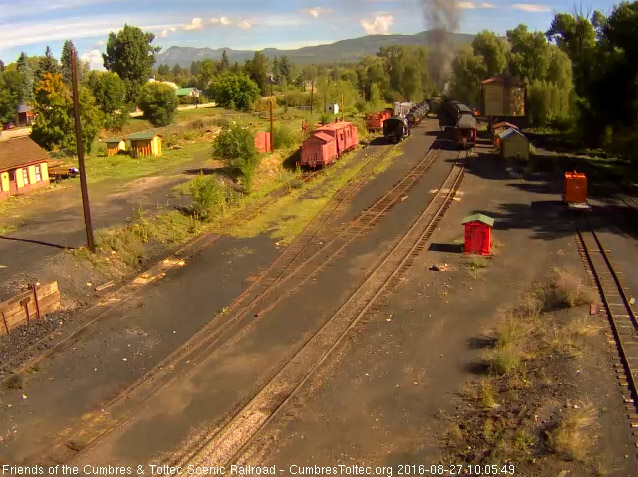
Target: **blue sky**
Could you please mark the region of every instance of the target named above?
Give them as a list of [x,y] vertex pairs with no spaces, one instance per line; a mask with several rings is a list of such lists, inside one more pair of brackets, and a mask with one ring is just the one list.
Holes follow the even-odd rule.
[[[64,40],[72,39],[82,56],[96,67],[101,63],[100,56],[109,31],[115,31],[125,23],[139,26],[156,34],[155,44],[165,49],[173,45],[217,48],[226,47],[237,49],[261,49],[266,47],[291,48],[330,42],[377,33],[415,33],[427,29],[421,0],[133,0],[0,0],[0,57],[7,63],[15,60],[22,50],[30,55],[41,54],[49,44],[58,57]],[[456,0],[461,16],[460,32],[473,33],[487,28],[502,33],[520,23],[525,23],[533,29],[547,30],[555,12],[573,10],[575,4],[582,5],[584,11],[598,9],[608,13],[616,2],[608,0]]]

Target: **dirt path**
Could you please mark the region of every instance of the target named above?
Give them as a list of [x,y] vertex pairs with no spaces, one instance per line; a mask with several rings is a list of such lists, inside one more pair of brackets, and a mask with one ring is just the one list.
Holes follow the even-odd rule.
[[[0,300],[7,298],[14,293],[14,282],[21,277],[36,278],[42,281],[56,278],[40,276],[46,259],[60,253],[60,247],[74,247],[85,244],[86,239],[79,183],[64,188],[46,192],[46,201],[39,198],[37,205],[25,206],[18,216],[8,221],[20,223],[18,230],[0,239],[0,281],[4,286],[0,288]],[[90,186],[89,190],[94,230],[122,223],[135,214],[140,207],[145,210],[156,211],[170,209],[183,202],[183,198],[175,196],[171,191],[173,187],[194,177],[193,171],[205,164],[210,157],[206,151],[193,156],[192,160],[172,168],[162,175],[138,179],[115,186],[110,183],[100,183]]]

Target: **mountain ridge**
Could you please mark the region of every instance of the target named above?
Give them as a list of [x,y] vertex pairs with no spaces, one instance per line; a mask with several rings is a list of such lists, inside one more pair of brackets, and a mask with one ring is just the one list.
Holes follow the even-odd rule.
[[[286,56],[294,63],[300,64],[346,62],[356,62],[369,55],[375,55],[381,47],[393,45],[426,46],[431,46],[438,36],[436,31],[431,30],[413,34],[371,35],[350,39],[342,40],[331,43],[286,50],[274,48],[266,48],[260,51],[268,58]],[[164,64],[171,67],[178,63],[181,67],[189,67],[193,61],[199,61],[206,59],[218,60],[225,50],[231,62],[237,62],[241,63],[253,57],[255,50],[237,50],[227,47],[218,48],[202,47],[189,47],[171,46],[167,50],[156,55],[156,65]],[[450,33],[451,44],[455,47],[470,43],[474,36],[468,34]]]

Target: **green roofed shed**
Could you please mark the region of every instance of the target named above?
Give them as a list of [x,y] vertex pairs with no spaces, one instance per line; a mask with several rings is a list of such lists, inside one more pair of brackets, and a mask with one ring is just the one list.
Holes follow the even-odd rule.
[[126,138],[126,139],[134,141],[139,140],[150,140],[154,138],[156,136],[162,137],[162,135],[158,133],[152,132],[141,132],[137,133],[129,134]]
[[176,90],[175,91],[176,96],[181,97],[191,97],[198,96],[199,90],[196,90],[198,89],[193,87],[190,87],[186,88],[180,88]]
[[126,138],[123,136],[119,136],[117,137],[110,138],[103,140],[106,144],[107,148],[107,155],[112,156],[117,154],[121,151],[126,151]]
[[493,227],[494,223],[494,219],[483,214],[477,213],[479,214],[474,214],[463,219],[462,224],[465,224],[473,222],[479,222],[488,225],[489,227]]

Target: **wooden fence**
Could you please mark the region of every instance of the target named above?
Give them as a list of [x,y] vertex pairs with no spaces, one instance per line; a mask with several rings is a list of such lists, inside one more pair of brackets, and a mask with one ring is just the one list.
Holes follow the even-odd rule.
[[0,303],[0,312],[2,319],[0,326],[0,334],[8,334],[16,327],[35,319],[39,319],[48,313],[55,311],[60,307],[60,294],[57,281],[39,286],[33,284],[29,290],[23,292],[9,300]]

